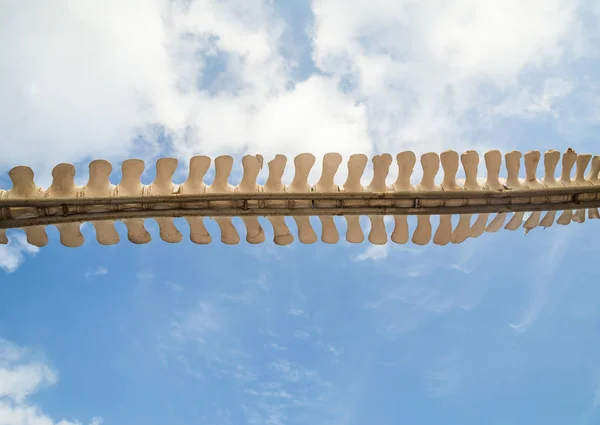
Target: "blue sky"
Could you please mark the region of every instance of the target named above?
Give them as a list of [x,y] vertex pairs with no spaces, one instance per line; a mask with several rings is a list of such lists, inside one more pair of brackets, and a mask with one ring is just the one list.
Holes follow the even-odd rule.
[[[97,244],[92,226],[81,226],[87,242],[77,250],[60,246],[57,229],[49,228],[50,244],[39,250],[26,244],[20,232],[9,232],[11,244],[0,247],[0,425],[200,424],[436,424],[442,422],[473,424],[594,424],[600,422],[600,346],[597,341],[600,318],[596,239],[600,220],[523,232],[502,231],[448,246],[326,244],[274,246],[270,224],[262,219],[268,242],[257,246],[195,245],[187,240],[187,224],[177,219],[185,241],[174,246],[160,241],[156,222],[146,221],[154,241],[141,247],[126,242],[125,226],[116,224],[123,242],[107,248]],[[84,183],[89,159],[107,158],[116,166],[111,181],[119,182],[118,163],[132,156],[148,162],[144,183],[152,182],[154,158],[170,155],[182,161],[175,182],[183,182],[191,154],[231,154],[238,160],[245,153],[282,154],[339,152],[343,155],[475,149],[554,149],[598,153],[599,91],[597,39],[600,10],[593,2],[563,1],[435,1],[179,1],[49,2],[32,0],[0,5],[0,126],[3,130],[0,187],[10,188],[7,172],[14,165],[32,165],[39,185],[48,185],[53,165],[71,160],[78,168],[77,180]],[[219,239],[216,223],[205,220],[213,239]],[[243,236],[241,219],[234,222]]]

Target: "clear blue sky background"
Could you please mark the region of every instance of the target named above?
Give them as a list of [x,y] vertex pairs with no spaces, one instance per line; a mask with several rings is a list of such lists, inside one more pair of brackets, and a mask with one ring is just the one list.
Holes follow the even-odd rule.
[[[326,244],[274,246],[270,224],[261,218],[268,242],[257,246],[195,245],[187,240],[187,223],[176,219],[185,241],[172,246],[160,240],[155,222],[146,221],[154,241],[142,247],[128,243],[124,225],[116,224],[123,242],[106,248],[96,242],[92,225],[82,226],[86,243],[76,250],[59,245],[57,229],[49,228],[50,245],[39,250],[27,246],[19,232],[9,232],[12,244],[0,247],[0,425],[259,424],[385,425],[454,423],[584,425],[600,423],[600,294],[598,265],[600,220],[523,232],[502,231],[448,246]],[[114,160],[113,182],[119,181],[118,163],[125,158],[173,155],[186,163],[190,155],[230,153],[238,160],[245,152],[283,153],[340,151],[344,154],[453,149],[567,149],[598,153],[598,9],[592,2],[528,2],[425,2],[363,1],[187,2],[135,1],[48,5],[42,0],[0,5],[0,93],[0,111],[4,111],[0,188],[11,187],[5,171],[18,163],[34,166],[39,183],[47,185],[52,165],[65,160],[78,164],[78,179],[85,183],[87,159],[101,157]],[[216,223],[205,220],[214,241],[219,239]],[[234,220],[244,240],[243,224]],[[336,220],[343,236],[344,219]],[[143,181],[152,181],[151,168]],[[176,182],[185,178],[183,166]]]

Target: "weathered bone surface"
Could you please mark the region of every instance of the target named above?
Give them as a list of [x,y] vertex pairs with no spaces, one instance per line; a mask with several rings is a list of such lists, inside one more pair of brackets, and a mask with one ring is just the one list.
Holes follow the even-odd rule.
[[[346,221],[345,238],[349,243],[361,243],[366,239],[374,244],[413,242],[418,245],[460,243],[501,229],[530,231],[537,227],[547,227],[600,218],[600,156],[578,154],[569,148],[562,156],[558,151],[509,152],[503,156],[507,177],[501,177],[503,157],[497,149],[484,154],[483,159],[487,175],[478,175],[481,157],[476,151],[432,153],[423,154],[419,161],[413,152],[401,152],[396,156],[397,178],[391,185],[387,181],[394,159],[389,153],[372,157],[373,177],[365,187],[360,181],[369,161],[364,154],[351,155],[347,164],[347,178],[343,185],[336,185],[334,179],[343,161],[339,153],[328,153],[322,160],[322,174],[315,185],[308,184],[308,176],[316,161],[313,154],[301,154],[294,158],[294,177],[289,185],[282,182],[288,158],[280,154],[268,162],[268,176],[263,186],[257,183],[264,161],[261,155],[242,157],[243,174],[239,186],[232,186],[229,181],[234,162],[231,156],[216,157],[213,184],[205,185],[204,178],[211,165],[211,159],[204,156],[191,157],[188,179],[180,186],[171,181],[178,164],[175,158],[163,158],[156,162],[156,178],[152,184],[145,185],[140,181],[146,165],[139,159],[128,159],[122,163],[122,179],[118,185],[111,185],[109,178],[113,168],[106,160],[90,162],[88,183],[81,188],[75,185],[75,166],[60,163],[52,172],[53,182],[47,190],[35,185],[33,170],[19,165],[8,172],[13,188],[0,191],[0,243],[7,244],[6,229],[23,228],[30,244],[44,247],[48,242],[45,226],[53,225],[58,228],[61,244],[75,248],[85,242],[79,226],[84,222],[92,222],[99,243],[105,245],[117,244],[120,239],[114,225],[117,220],[126,225],[128,239],[135,244],[149,243],[152,237],[143,224],[145,219],[153,219],[158,223],[160,238],[169,243],[178,243],[184,238],[172,219],[183,216],[189,225],[191,242],[205,245],[214,240],[205,227],[204,217],[212,217],[220,229],[220,240],[226,244],[238,244],[241,238],[231,218],[240,216],[246,229],[246,241],[251,244],[263,243],[266,237],[258,217],[264,216],[273,227],[274,243],[286,246],[296,240],[284,217],[292,217],[297,226],[297,240],[308,245],[319,239],[309,216],[318,216],[321,223],[321,241],[332,244],[342,239],[333,216],[344,216]],[[362,214],[370,220],[370,232],[366,236],[359,219]],[[417,216],[417,225],[411,237],[407,218],[410,214]],[[422,169],[421,181],[413,181],[413,171],[419,162]],[[389,236],[384,219],[386,215],[393,216],[393,229]],[[538,177],[539,161],[543,161],[544,177]],[[464,180],[456,179],[462,165]],[[456,227],[451,218],[457,214]]]

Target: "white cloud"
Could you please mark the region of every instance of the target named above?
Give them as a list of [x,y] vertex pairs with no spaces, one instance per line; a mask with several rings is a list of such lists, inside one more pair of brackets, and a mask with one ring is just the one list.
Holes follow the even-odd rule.
[[[0,425],[81,425],[81,423],[63,420],[56,422],[42,412],[40,408],[32,403],[28,398],[44,387],[55,385],[57,381],[57,374],[39,355],[0,338]],[[94,417],[88,425],[101,425],[103,420],[99,417]]]
[[372,260],[374,261],[383,259],[388,256],[389,246],[388,244],[384,245],[369,245],[365,250],[365,251],[355,257],[355,260],[358,261]]
[[85,278],[88,279],[95,276],[104,276],[108,274],[108,269],[102,266],[100,266],[93,271],[89,271],[85,273]]
[[[319,71],[300,81],[293,72],[301,58],[283,56],[282,47],[285,24],[270,1],[112,0],[100,3],[89,0],[76,2],[34,0],[2,4],[0,13],[0,114],[3,128],[1,169],[27,162],[46,180],[48,168],[61,161],[80,161],[92,157],[123,158],[133,154],[150,160],[159,150],[185,158],[190,155],[251,152],[282,153],[339,151],[346,154],[379,150],[462,148],[484,146],[486,140],[470,140],[468,132],[493,116],[531,112],[554,114],[553,101],[567,94],[572,83],[567,72],[559,87],[547,72],[567,57],[577,59],[588,47],[575,0],[492,1],[392,0],[315,0],[312,4],[315,24],[311,32],[314,62]],[[525,72],[540,72],[534,80],[547,81],[539,96],[521,76]],[[489,97],[486,89],[497,95]]]
[[[351,91],[365,99],[369,107],[369,124],[379,148],[396,150],[399,145],[413,147],[417,150],[440,148],[451,143],[453,148],[461,144],[476,145],[476,141],[465,140],[467,130],[477,124],[477,114],[489,114],[487,106],[498,100],[487,98],[483,89],[495,89],[501,97],[519,96],[523,89],[520,77],[525,70],[539,71],[557,64],[568,54],[578,55],[582,36],[577,14],[578,1],[536,0],[525,3],[515,0],[499,3],[492,1],[462,0],[451,2],[432,0],[427,2],[382,0],[372,2],[336,0],[316,0],[314,4],[315,19],[314,36],[314,58],[319,67],[342,78],[350,78],[355,82]],[[465,124],[464,118],[468,111],[475,112]]]
[[[52,4],[39,0],[0,6],[0,41],[0,85],[5,151],[0,167],[8,167],[18,163],[32,164],[42,174],[59,161],[76,161],[91,157],[123,158],[133,151],[149,159],[156,152],[154,144],[159,138],[154,125],[164,126],[171,137],[174,153],[186,156],[200,152],[210,154],[248,150],[269,154],[278,151],[290,152],[305,149],[323,153],[328,149],[350,152],[370,150],[364,107],[337,90],[335,79],[317,76],[288,88],[291,82],[289,66],[278,52],[282,24],[267,2],[259,0],[222,2],[208,1],[127,0],[102,2],[81,1],[74,5],[64,0]],[[216,76],[209,68],[211,63],[222,59],[223,72]],[[140,133],[147,137],[146,144],[133,143],[135,136]],[[202,79],[201,91],[195,85]]]
[[12,273],[16,271],[26,259],[27,255],[32,256],[36,254],[39,250],[39,248],[32,245],[28,244],[24,235],[20,233],[15,233],[10,236],[9,243],[6,245],[0,245],[0,268],[8,273]]
[[532,93],[529,88],[524,88],[514,97],[509,99],[493,108],[494,112],[499,115],[512,116],[518,116],[527,119],[534,119],[545,115],[549,115],[554,118],[558,118],[559,114],[555,105],[556,101],[570,94],[573,90],[573,83],[564,79],[556,78],[552,78],[545,81],[540,89],[536,92]]

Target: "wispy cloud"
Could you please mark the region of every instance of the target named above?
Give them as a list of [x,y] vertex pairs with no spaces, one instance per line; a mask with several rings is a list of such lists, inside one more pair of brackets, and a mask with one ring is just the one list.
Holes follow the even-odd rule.
[[272,343],[268,345],[268,346],[274,350],[279,351],[285,351],[288,349],[284,346],[280,345],[276,343]]
[[340,352],[331,344],[327,344],[326,348],[324,349],[329,353],[336,357],[338,357],[340,356]]
[[150,271],[139,271],[136,276],[139,281],[144,281],[153,280],[154,278],[154,273]]
[[100,266],[93,271],[89,271],[85,273],[85,278],[88,279],[92,277],[99,276],[104,276],[108,274],[108,269],[104,267]]
[[203,340],[205,334],[218,332],[222,330],[223,326],[218,317],[218,314],[213,305],[207,302],[200,302],[196,307],[177,314],[178,317],[171,322],[171,336],[177,340],[184,343],[191,341],[199,341]]
[[179,292],[183,292],[185,289],[186,288],[182,285],[178,283],[169,281],[167,284],[173,291],[179,293]]
[[430,397],[444,397],[453,394],[459,388],[461,376],[456,363],[455,355],[446,355],[437,359],[434,366],[429,371],[426,377],[428,384],[428,393]]
[[530,280],[533,284],[533,295],[521,318],[517,323],[508,325],[518,333],[526,332],[537,320],[543,312],[548,299],[548,292],[553,280],[553,276],[558,267],[559,267],[569,248],[569,243],[573,233],[564,229],[556,229],[549,248],[539,251],[539,256],[537,260],[530,262],[532,268]]
[[299,308],[293,307],[288,310],[288,315],[297,317],[302,316],[305,314],[304,310]]

